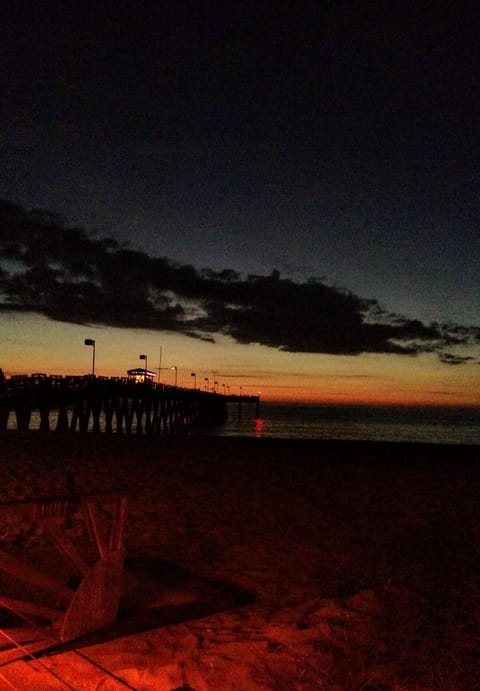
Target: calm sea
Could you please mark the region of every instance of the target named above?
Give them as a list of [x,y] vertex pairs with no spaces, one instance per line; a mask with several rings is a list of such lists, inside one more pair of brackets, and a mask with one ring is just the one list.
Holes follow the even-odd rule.
[[[439,443],[444,444],[480,444],[480,408],[444,408],[310,405],[261,402],[260,417],[255,419],[255,404],[242,404],[242,414],[239,418],[237,402],[228,404],[228,419],[223,425],[207,429],[207,434],[218,436],[237,436],[246,437],[323,439]],[[39,413],[32,412],[30,429],[38,430],[40,425]],[[12,412],[8,421],[8,428],[16,430],[16,420]],[[56,424],[56,411],[52,411],[50,425],[53,430]]]
[[451,444],[480,444],[480,408],[446,408],[312,405],[261,402],[260,419],[255,419],[254,406],[242,406],[242,417],[238,418],[238,404],[229,404],[229,417],[226,423],[213,431],[216,435],[229,436],[296,438],[412,442]]

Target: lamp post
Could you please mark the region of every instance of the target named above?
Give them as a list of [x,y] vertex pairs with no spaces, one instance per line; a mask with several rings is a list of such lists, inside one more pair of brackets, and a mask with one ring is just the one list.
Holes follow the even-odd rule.
[[205,389],[208,393],[209,383],[209,378],[207,377],[205,377],[204,381],[206,382],[205,387]]
[[195,378],[194,379],[194,388],[196,391],[196,374],[197,373],[193,372],[191,373],[191,377]]
[[139,357],[140,360],[145,360],[144,377],[144,381],[146,381],[146,376],[148,368],[148,358],[146,354],[140,354]]
[[158,378],[157,380],[158,384],[160,384],[160,380],[162,367],[161,368],[162,358],[162,345],[160,345],[159,354],[158,374]]
[[171,369],[175,371],[175,387],[177,387],[177,372],[178,374],[177,366],[173,365],[175,366],[171,366],[170,370]]
[[95,340],[91,339],[85,339],[84,344],[84,345],[93,347],[92,356],[92,375],[95,376]]

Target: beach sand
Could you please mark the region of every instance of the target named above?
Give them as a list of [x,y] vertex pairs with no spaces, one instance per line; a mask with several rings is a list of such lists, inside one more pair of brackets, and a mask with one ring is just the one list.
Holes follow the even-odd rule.
[[[65,680],[73,689],[125,689],[252,691],[310,689],[393,691],[420,689],[479,689],[480,661],[478,630],[480,619],[480,476],[478,447],[200,437],[157,439],[106,435],[8,432],[0,435],[0,502],[8,502],[118,490],[129,493],[126,530],[127,564],[152,601],[132,610],[115,632],[104,632],[31,661],[20,660],[0,667],[0,688],[66,689]],[[42,535],[14,517],[0,523],[0,546],[21,548],[26,558],[42,548]]]

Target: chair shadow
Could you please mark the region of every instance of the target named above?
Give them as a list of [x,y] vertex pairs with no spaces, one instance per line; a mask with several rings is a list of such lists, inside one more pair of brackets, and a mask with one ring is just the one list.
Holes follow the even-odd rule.
[[115,623],[104,629],[90,633],[80,638],[62,645],[62,650],[78,648],[106,642],[116,638],[135,634],[156,628],[180,623],[248,605],[255,600],[255,594],[227,581],[199,576],[176,564],[162,559],[142,556],[127,559],[124,570],[123,588],[118,617]]

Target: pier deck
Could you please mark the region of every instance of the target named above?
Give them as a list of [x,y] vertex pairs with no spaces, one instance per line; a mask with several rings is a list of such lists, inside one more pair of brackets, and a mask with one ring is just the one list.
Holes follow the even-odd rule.
[[207,428],[225,421],[227,417],[227,402],[237,402],[240,410],[243,404],[254,404],[257,417],[259,413],[259,397],[227,395],[154,383],[150,381],[138,382],[126,377],[116,377],[35,375],[14,377],[4,380],[0,388],[0,431],[9,429],[51,431],[80,431],[85,432],[171,434],[187,433],[196,428]]

